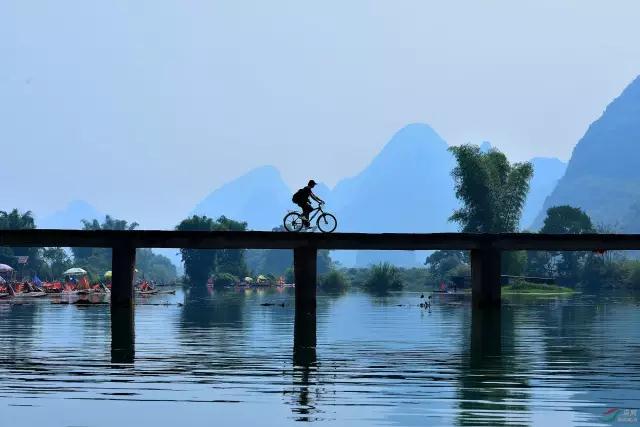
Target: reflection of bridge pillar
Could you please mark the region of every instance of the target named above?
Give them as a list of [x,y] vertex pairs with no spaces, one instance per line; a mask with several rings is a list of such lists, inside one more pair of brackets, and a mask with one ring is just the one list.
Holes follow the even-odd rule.
[[501,346],[502,340],[501,307],[481,307],[473,306],[472,311],[471,338],[470,346],[471,360],[482,364],[487,361],[487,358],[496,358],[501,356],[502,347]]
[[111,359],[112,363],[133,363],[135,356],[135,318],[133,305],[125,306],[112,305],[111,310]]
[[471,249],[472,304],[477,307],[499,307],[501,302],[501,290],[500,286],[501,264],[501,251],[493,248]]
[[133,283],[135,267],[136,253],[136,249],[128,245],[124,244],[119,246],[114,247],[112,251],[112,278],[111,301],[111,306],[132,306],[134,302],[134,292]]
[[294,364],[298,365],[307,366],[316,362],[316,286],[317,252],[316,248],[308,247],[294,248],[295,297],[294,351]]
[[296,309],[294,328],[293,362],[295,366],[309,367],[315,365],[317,360],[316,349],[316,316],[308,313],[301,313]]

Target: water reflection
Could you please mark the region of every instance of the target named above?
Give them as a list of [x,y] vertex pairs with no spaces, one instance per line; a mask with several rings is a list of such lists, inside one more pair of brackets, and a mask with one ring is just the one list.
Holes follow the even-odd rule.
[[527,403],[530,397],[528,379],[528,362],[517,351],[513,310],[506,304],[500,309],[479,308],[473,307],[468,352],[463,359],[464,363],[461,369],[459,392],[459,408],[458,425],[526,425],[530,423],[530,415]]
[[135,356],[135,308],[132,306],[113,306],[111,309],[111,362],[115,364],[130,364],[134,362]]
[[640,407],[640,361],[632,356],[640,346],[640,311],[634,302],[599,300],[584,295],[569,299],[506,301],[501,311],[474,311],[467,297],[435,296],[431,311],[418,308],[419,294],[405,293],[379,298],[351,292],[338,298],[319,295],[316,318],[295,313],[292,292],[269,290],[217,290],[210,294],[205,289],[140,300],[134,311],[110,312],[109,306],[52,304],[50,299],[26,304],[0,303],[0,409],[14,427],[38,425],[126,425],[142,413],[146,423],[161,427],[188,421],[188,425],[231,424],[291,425],[300,422],[336,421],[340,425],[514,425],[597,424],[606,407]]

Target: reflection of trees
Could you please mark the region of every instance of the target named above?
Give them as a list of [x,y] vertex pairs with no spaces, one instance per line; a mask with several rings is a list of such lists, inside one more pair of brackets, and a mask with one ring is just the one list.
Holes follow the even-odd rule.
[[40,315],[40,308],[39,304],[30,302],[19,304],[0,302],[0,365],[6,367],[14,365],[21,365],[27,362],[30,357],[34,344],[34,336],[35,332],[38,328],[38,323]]
[[183,309],[181,327],[185,334],[200,328],[213,328],[217,327],[230,328],[243,328],[245,296],[244,291],[214,291],[211,295],[208,290],[203,288],[194,286],[188,290]]
[[529,398],[528,385],[524,373],[526,366],[517,360],[516,353],[513,312],[505,306],[503,309],[483,309],[473,308],[471,318],[471,331],[462,331],[469,339],[469,343],[465,347],[460,372],[458,398],[460,411],[458,425],[505,425],[522,416],[528,409],[526,405],[520,404]]
[[[184,305],[181,312],[181,320],[178,324],[178,339],[181,343],[180,355],[175,365],[176,370],[186,372],[201,371],[196,375],[207,377],[217,375],[236,375],[241,376],[250,364],[261,359],[250,356],[253,350],[252,343],[245,330],[249,325],[246,321],[250,311],[246,309],[247,300],[244,290],[214,290],[199,286],[193,286],[186,292]],[[204,377],[201,381],[207,381]]]

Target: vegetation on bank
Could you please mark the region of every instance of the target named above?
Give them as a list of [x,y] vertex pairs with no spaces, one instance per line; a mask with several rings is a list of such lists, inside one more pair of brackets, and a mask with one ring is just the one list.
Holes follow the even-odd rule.
[[577,292],[573,289],[556,285],[529,282],[522,280],[509,285],[502,287],[501,291],[503,295],[518,294],[541,295],[570,295]]
[[[224,281],[230,278],[227,276],[220,276],[225,273],[236,278],[244,278],[248,273],[245,257],[246,250],[242,249],[192,249],[184,248],[180,250],[185,268],[185,273],[190,282],[205,284],[211,276],[217,276]],[[233,220],[223,216],[215,220],[206,216],[193,215],[176,226],[176,230],[183,231],[247,231],[247,223]]]
[[[0,247],[0,263],[9,265],[18,272],[18,278],[27,277],[32,278],[35,274],[42,280],[62,280],[63,272],[72,267],[79,267],[87,270],[91,282],[103,279],[105,271],[111,270],[111,250],[107,248],[72,248],[70,253],[62,248],[50,247],[42,248]],[[177,275],[176,268],[167,257],[155,254],[149,249],[142,248],[137,250],[136,266],[140,275],[147,279],[165,283],[176,281]],[[33,215],[30,211],[22,212],[15,209],[9,212],[0,211],[0,229],[35,229],[36,225]],[[85,220],[82,223],[84,230],[131,230],[136,228],[139,224],[117,219],[107,215],[101,223],[97,219]],[[19,264],[20,257],[27,262]]]
[[319,289],[325,292],[329,293],[338,294],[346,292],[350,287],[350,281],[346,274],[342,270],[332,269],[327,273],[319,277],[318,284]]

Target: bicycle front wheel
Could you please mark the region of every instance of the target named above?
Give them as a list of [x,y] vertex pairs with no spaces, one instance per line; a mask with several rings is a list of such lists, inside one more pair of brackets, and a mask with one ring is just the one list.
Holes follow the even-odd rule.
[[333,214],[327,213],[323,213],[318,217],[317,221],[317,225],[320,231],[324,233],[331,233],[336,229],[337,225],[337,220]]
[[285,216],[283,220],[284,226],[287,231],[292,232],[297,232],[301,230],[303,226],[302,216],[297,212],[291,212]]

